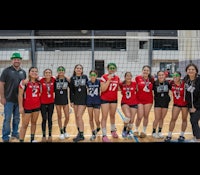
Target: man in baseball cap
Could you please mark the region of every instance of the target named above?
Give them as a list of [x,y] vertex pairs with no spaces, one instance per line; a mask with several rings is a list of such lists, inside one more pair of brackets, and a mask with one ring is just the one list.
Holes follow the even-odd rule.
[[[19,84],[21,80],[26,79],[26,72],[20,67],[22,60],[20,53],[13,53],[10,59],[11,59],[11,65],[4,69],[0,77],[0,103],[5,106],[4,107],[4,118],[2,130],[2,141],[5,142],[9,142],[10,140],[10,135],[12,139],[19,139],[19,134],[18,130],[20,121],[20,117],[18,99],[18,90]],[[11,124],[12,121],[12,126]]]
[[21,53],[15,53],[17,52],[13,53],[10,59],[12,60],[13,59],[17,58],[22,59],[21,55],[19,54]]

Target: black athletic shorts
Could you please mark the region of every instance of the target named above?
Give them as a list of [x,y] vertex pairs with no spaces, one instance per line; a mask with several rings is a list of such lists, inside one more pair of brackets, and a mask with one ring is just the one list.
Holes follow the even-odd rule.
[[24,109],[25,114],[26,113],[30,113],[40,111],[40,108],[36,108],[34,109],[30,109],[32,110],[28,109],[30,110]]

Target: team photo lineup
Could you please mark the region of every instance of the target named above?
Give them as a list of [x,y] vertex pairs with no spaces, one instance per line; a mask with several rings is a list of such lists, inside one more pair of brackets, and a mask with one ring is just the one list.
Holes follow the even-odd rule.
[[[184,65],[181,72],[180,70],[158,69],[153,72],[151,64],[144,64],[139,66],[140,73],[135,73],[129,69],[124,68],[122,73],[117,73],[120,63],[109,60],[105,66],[105,72],[102,73],[94,67],[85,72],[84,65],[78,62],[72,66],[73,72],[69,73],[68,68],[61,64],[54,69],[47,67],[41,69],[34,65],[24,68],[23,64],[24,58],[20,51],[10,52],[9,61],[10,65],[3,68],[0,77],[0,95],[2,116],[0,121],[2,125],[1,137],[3,142],[17,142],[21,143],[26,142],[43,142],[41,143],[56,142],[130,142],[134,143],[141,142],[175,142],[179,143],[190,142],[200,142],[200,78],[198,64],[191,61]],[[174,137],[175,129],[178,136]],[[189,136],[186,135],[189,130]]]

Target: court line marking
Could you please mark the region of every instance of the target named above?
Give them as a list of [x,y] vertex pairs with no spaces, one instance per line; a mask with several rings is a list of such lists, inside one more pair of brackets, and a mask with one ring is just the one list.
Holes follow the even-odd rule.
[[[59,134],[52,134],[52,137],[59,137]],[[36,137],[42,137],[42,134],[35,134]],[[83,135],[87,137],[92,136],[92,134],[85,134]],[[172,137],[174,135],[177,135],[181,133],[179,132],[175,133],[172,133]],[[193,133],[191,132],[186,132],[185,135],[189,135]],[[70,134],[70,137],[77,136],[77,134]],[[26,134],[25,138],[26,137],[30,137],[29,134]],[[108,134],[106,135],[111,137],[113,135],[110,134]],[[169,133],[163,133],[163,135],[167,135]],[[100,136],[102,136],[102,134],[98,134],[97,137]],[[152,134],[147,134],[149,136]],[[3,136],[1,135],[0,135],[1,138]]]

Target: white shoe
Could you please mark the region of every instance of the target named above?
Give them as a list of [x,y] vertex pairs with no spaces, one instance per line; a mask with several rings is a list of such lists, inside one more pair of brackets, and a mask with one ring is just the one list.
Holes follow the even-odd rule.
[[92,141],[96,139],[96,135],[92,135],[90,138],[90,141]]
[[66,138],[65,137],[64,134],[60,134],[59,138],[62,140]]
[[125,123],[129,123],[130,119],[131,118],[124,117],[124,121]]
[[140,138],[145,138],[147,136],[146,132],[141,132],[140,134]]
[[71,137],[70,136],[68,133],[64,133],[64,137],[67,138]]
[[128,139],[132,140],[134,137],[133,131],[131,130],[130,129],[128,136],[127,134]]
[[153,133],[152,136],[154,138],[160,138],[157,133]]
[[199,142],[199,138],[197,141],[196,137],[194,137],[188,142]]
[[188,142],[196,142],[196,140],[194,139],[192,139]]
[[161,132],[158,132],[158,138],[164,138],[164,137]]
[[133,133],[134,136],[138,137],[139,135],[139,134],[138,130],[134,130]]
[[37,143],[39,141],[35,140],[32,140],[32,143]]

